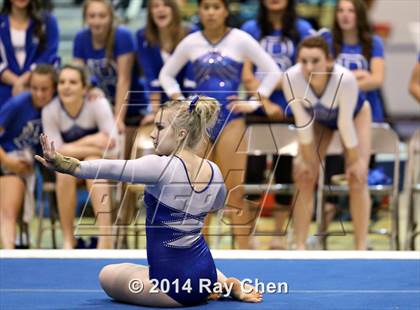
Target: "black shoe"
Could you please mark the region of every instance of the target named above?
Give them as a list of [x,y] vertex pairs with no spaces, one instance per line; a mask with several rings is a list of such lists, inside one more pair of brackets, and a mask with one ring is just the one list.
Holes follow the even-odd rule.
[[88,247],[90,249],[96,249],[97,247],[98,242],[98,238],[96,237],[91,237],[90,239],[90,243]]
[[77,241],[75,247],[74,245],[74,249],[85,249],[87,248],[84,239],[80,238],[77,238],[76,241]]

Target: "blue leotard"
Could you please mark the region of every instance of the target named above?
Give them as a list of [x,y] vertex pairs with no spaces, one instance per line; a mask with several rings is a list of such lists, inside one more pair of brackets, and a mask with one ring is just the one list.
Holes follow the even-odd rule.
[[135,160],[94,160],[81,162],[80,172],[75,175],[82,178],[96,178],[117,180],[127,182],[146,184],[144,198],[146,213],[147,255],[150,279],[155,279],[159,281],[166,279],[171,283],[177,280],[181,286],[188,281],[191,288],[190,292],[181,289],[177,291],[175,286],[171,285],[168,295],[179,303],[187,306],[202,303],[207,299],[208,294],[207,290],[200,290],[200,281],[207,278],[213,285],[217,280],[217,271],[210,251],[200,231],[203,226],[205,217],[208,212],[219,210],[224,206],[226,190],[220,170],[214,163],[207,161],[203,164],[211,165],[212,175],[208,184],[204,189],[197,191],[192,186],[183,160],[176,156],[166,156],[148,155]]
[[210,43],[201,31],[190,34],[178,45],[173,54],[163,67],[159,76],[161,84],[168,96],[172,96],[174,94],[181,93],[180,87],[175,78],[178,73],[188,61],[192,62],[196,84],[196,92],[217,99],[221,104],[221,109],[218,120],[211,132],[211,139],[214,141],[220,133],[226,123],[241,116],[240,114],[232,113],[228,110],[227,105],[229,101],[228,97],[237,95],[241,80],[243,62],[247,59],[251,61],[267,74],[261,83],[258,91],[261,95],[269,97],[276,86],[281,76],[281,72],[274,61],[250,35],[243,31],[238,29],[231,29],[216,44]]

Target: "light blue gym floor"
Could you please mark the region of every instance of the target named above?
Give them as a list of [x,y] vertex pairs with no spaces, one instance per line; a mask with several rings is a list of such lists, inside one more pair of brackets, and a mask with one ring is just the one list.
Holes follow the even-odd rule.
[[[420,260],[384,259],[297,259],[216,259],[216,266],[228,276],[233,276],[241,279],[246,278],[262,282],[287,283],[288,293],[264,294],[264,301],[259,304],[248,304],[228,299],[213,301],[193,308],[200,309],[315,309],[370,309],[420,309]],[[123,309],[140,308],[137,306],[125,305],[112,300],[102,291],[98,281],[98,274],[102,267],[111,263],[128,262],[146,264],[146,259],[48,259],[4,258],[0,262],[0,309]],[[331,252],[332,258],[335,252]]]

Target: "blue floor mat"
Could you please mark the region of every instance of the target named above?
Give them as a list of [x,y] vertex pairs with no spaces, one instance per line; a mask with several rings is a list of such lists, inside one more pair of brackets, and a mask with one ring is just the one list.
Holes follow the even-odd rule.
[[[224,259],[216,259],[216,266],[228,276],[233,276],[241,279],[249,278],[253,283],[257,280],[265,284],[269,282],[282,283],[283,293],[264,294],[264,301],[259,304],[249,304],[227,299],[209,302],[193,309],[294,309],[298,310],[319,309],[325,310],[332,309],[420,309],[420,260],[368,260],[352,259],[330,260],[314,260],[238,259],[234,260]],[[0,259],[0,309],[132,309],[141,307],[123,304],[113,301],[102,291],[98,281],[98,274],[102,267],[111,263],[128,262],[146,264],[144,259],[132,260],[110,259],[25,259]],[[287,283],[288,293],[284,293],[284,283]]]

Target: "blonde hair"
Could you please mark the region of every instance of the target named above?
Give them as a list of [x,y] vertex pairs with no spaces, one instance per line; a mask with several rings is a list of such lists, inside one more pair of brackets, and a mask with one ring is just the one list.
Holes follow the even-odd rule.
[[182,129],[188,130],[185,139],[185,146],[193,149],[198,146],[199,142],[209,136],[209,130],[216,124],[220,109],[220,104],[216,99],[205,96],[198,96],[198,100],[194,100],[194,98],[190,98],[186,100],[172,100],[165,103],[164,107],[171,109],[176,113],[171,125],[177,133]]

